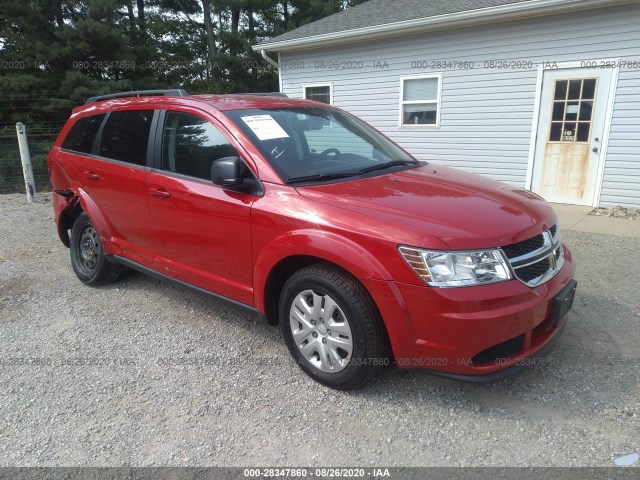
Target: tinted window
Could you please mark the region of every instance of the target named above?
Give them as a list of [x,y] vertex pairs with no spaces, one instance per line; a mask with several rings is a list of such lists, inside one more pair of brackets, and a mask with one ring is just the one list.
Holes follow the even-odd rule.
[[69,132],[62,145],[62,148],[82,153],[91,153],[92,147],[99,128],[106,114],[101,114],[79,118]]
[[167,112],[164,129],[162,156],[162,169],[207,180],[211,180],[211,167],[214,160],[230,156],[238,156],[237,152],[222,133],[211,123],[195,115],[177,112]]
[[100,152],[101,156],[138,165],[146,165],[147,150],[149,135],[153,113],[152,109],[143,111],[124,111],[111,113],[103,130]]

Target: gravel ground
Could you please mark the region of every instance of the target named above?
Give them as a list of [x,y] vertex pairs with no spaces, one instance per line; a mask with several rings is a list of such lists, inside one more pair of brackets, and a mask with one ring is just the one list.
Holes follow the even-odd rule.
[[591,211],[589,215],[599,216],[603,216],[626,219],[640,220],[640,208],[625,207],[619,206],[609,208],[597,208]]
[[[338,393],[311,381],[293,364],[276,328],[248,318],[217,303],[131,271],[113,285],[94,289],[80,284],[71,270],[68,252],[55,235],[50,197],[41,196],[37,205],[27,205],[22,195],[1,195],[0,206],[0,466],[182,466],[318,466],[612,466],[612,458],[640,450],[640,298],[639,239],[572,232],[563,233],[578,263],[578,293],[569,326],[546,366],[533,367],[518,376],[492,384],[474,385],[441,380],[417,371],[403,373],[392,366],[376,382],[357,392]],[[16,365],[16,359],[36,359],[25,365]],[[81,364],[86,359],[101,364]]]

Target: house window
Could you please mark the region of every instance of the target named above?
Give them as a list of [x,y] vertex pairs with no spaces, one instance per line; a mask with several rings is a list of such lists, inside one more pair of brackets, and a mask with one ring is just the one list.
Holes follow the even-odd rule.
[[426,76],[401,78],[400,126],[439,126],[440,112],[440,93],[442,76],[439,74]]
[[333,99],[332,84],[315,84],[313,85],[307,85],[303,86],[304,94],[305,99],[319,102],[332,105]]

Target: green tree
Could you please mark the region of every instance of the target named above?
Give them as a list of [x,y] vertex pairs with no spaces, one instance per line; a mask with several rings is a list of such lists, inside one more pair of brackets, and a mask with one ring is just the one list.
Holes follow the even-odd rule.
[[60,125],[68,117],[70,110],[89,96],[123,90],[162,88],[185,88],[194,93],[210,92],[215,93],[277,90],[277,71],[251,48],[256,43],[349,7],[360,0],[43,0],[0,0],[0,61],[4,68],[0,72],[0,124],[13,128],[16,120],[31,125]]

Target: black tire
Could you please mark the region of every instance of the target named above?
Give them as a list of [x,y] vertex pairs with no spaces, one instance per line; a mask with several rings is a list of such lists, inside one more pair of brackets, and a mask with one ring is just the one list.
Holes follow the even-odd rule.
[[[319,263],[303,268],[291,276],[285,284],[280,296],[279,315],[281,331],[290,352],[303,371],[320,383],[338,390],[348,390],[360,387],[369,381],[390,362],[388,338],[380,315],[371,297],[359,281],[344,271],[331,265]],[[304,312],[298,306],[302,300],[312,310],[317,299],[323,316],[332,315],[331,319],[318,318],[311,327],[312,320],[317,314],[308,310],[300,316],[298,312]],[[350,354],[333,342],[346,341],[351,336]],[[330,332],[331,325],[340,329],[343,333]],[[332,313],[325,309],[325,305],[331,305]],[[302,316],[309,322],[302,325]],[[323,352],[327,361],[320,360]],[[334,361],[336,354],[342,357]],[[327,371],[322,368],[337,370]]]
[[109,262],[104,252],[102,241],[97,231],[88,216],[83,212],[76,219],[71,229],[70,248],[71,261],[73,269],[78,278],[85,284],[95,286],[110,283],[117,279],[122,269],[121,266]]

